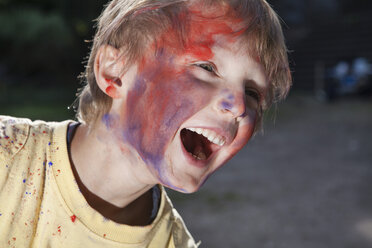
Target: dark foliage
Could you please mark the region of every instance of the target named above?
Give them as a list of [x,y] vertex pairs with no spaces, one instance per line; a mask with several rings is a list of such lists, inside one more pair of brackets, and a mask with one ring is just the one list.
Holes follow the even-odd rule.
[[94,33],[93,25],[94,25],[93,19],[97,18],[102,8],[106,1],[98,0],[94,1],[82,0],[77,1],[72,0],[0,0],[0,49],[0,81],[4,81],[4,75],[15,75],[18,77],[39,79],[52,78],[55,80],[76,77],[83,68],[82,62],[87,54],[89,46],[85,41],[91,39]]

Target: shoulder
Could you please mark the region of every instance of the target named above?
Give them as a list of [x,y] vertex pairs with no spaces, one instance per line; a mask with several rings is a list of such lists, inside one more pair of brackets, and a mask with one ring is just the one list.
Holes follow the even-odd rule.
[[165,194],[165,198],[171,209],[171,218],[173,223],[172,234],[173,244],[174,242],[175,247],[190,248],[196,248],[198,247],[200,242],[196,245],[195,241],[186,226],[182,218],[176,209],[174,208],[172,203],[168,196],[166,195],[165,190],[163,190]]
[[10,159],[26,146],[30,136],[32,136],[36,139],[48,139],[54,126],[49,123],[42,121],[32,121],[28,119],[24,118],[18,118],[7,116],[0,116],[0,159],[5,160]]
[[31,122],[29,119],[17,118],[6,116],[0,116],[0,158],[4,159],[13,157],[24,145],[28,137]]
[[174,224],[173,231],[173,240],[175,247],[193,248],[197,248],[198,247],[200,242],[196,244],[194,239],[187,228],[182,218],[179,214],[176,209],[173,209]]

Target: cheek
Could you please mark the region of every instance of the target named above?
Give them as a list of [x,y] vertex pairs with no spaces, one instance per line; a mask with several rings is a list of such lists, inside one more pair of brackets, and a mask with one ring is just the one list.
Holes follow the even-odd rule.
[[247,110],[245,119],[243,119],[241,123],[237,132],[236,137],[232,143],[231,143],[229,148],[228,151],[229,156],[228,160],[238,153],[241,149],[245,146],[252,136],[255,128],[256,120],[257,116],[256,111],[251,110]]
[[163,161],[165,150],[168,144],[172,141],[183,122],[189,118],[206,105],[209,101],[208,96],[212,95],[207,87],[198,82],[186,73],[180,73],[170,70],[165,70],[158,66],[150,67],[138,75],[133,88],[128,94],[127,101],[123,107],[123,111],[122,116],[126,117],[122,120],[123,126],[123,134],[125,141],[130,143],[138,152],[141,157],[146,163],[154,166],[160,174],[159,167]]
[[255,126],[257,116],[255,111],[250,110],[246,112],[248,118],[245,119],[243,123],[241,123],[235,138],[233,142],[230,144],[228,149],[224,150],[224,159],[223,161],[219,161],[219,166],[215,168],[208,172],[200,186],[201,187],[213,173],[223,166],[228,161],[234,156],[245,146],[252,136]]

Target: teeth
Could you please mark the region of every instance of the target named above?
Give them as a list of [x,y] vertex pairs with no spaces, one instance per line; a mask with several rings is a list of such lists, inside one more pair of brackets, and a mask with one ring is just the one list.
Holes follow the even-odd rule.
[[222,146],[225,144],[225,141],[223,137],[218,135],[218,134],[211,130],[200,128],[186,128],[189,130],[197,133],[202,135],[206,138],[211,142],[217,145]]
[[203,130],[204,129],[199,128],[195,128],[197,129],[194,129],[194,132],[199,133],[197,134],[202,134]]

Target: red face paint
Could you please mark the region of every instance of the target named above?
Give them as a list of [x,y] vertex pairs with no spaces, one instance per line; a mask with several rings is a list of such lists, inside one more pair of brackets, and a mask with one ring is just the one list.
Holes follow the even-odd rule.
[[142,159],[158,177],[163,184],[173,187],[165,172],[170,166],[165,165],[164,155],[167,147],[172,140],[183,123],[207,105],[217,93],[217,89],[212,85],[197,79],[190,71],[191,66],[184,62],[192,60],[205,61],[213,58],[212,48],[216,43],[218,37],[230,37],[223,42],[236,42],[233,26],[240,20],[226,20],[226,18],[207,18],[194,6],[188,12],[179,14],[180,21],[187,22],[187,32],[185,41],[181,43],[176,31],[171,28],[162,34],[158,40],[150,48],[139,65],[137,75],[132,87],[128,92],[126,102],[122,105],[121,121],[123,142],[130,144],[138,153]]
[[[145,65],[143,70],[137,76],[134,87],[128,94],[127,101],[123,107],[124,125],[124,140],[130,143],[138,152],[141,157],[148,165],[152,165],[160,177],[162,176],[161,166],[166,147],[172,139],[182,123],[209,102],[211,93],[213,88],[196,79],[186,70],[172,63],[173,56],[165,53],[156,58],[156,63],[152,61]],[[168,183],[165,178],[161,178],[164,183]]]

